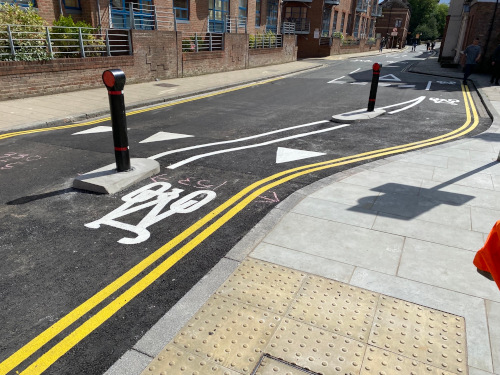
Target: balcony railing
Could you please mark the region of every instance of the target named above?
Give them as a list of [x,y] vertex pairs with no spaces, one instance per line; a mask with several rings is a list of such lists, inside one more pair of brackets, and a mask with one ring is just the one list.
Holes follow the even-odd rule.
[[362,13],[366,13],[367,11],[368,5],[368,1],[366,0],[358,0],[357,3],[356,8],[356,12]]
[[340,0],[325,0],[325,4],[336,6],[334,5],[340,5]]
[[285,22],[294,24],[295,30],[294,34],[309,34],[310,30],[310,20],[305,18],[300,18],[296,19],[289,19]]
[[295,34],[295,23],[291,22],[283,22],[282,27],[282,34]]
[[161,7],[154,5],[131,3],[127,3],[130,5],[126,9],[115,7],[111,4],[109,8],[110,24],[112,28],[121,29],[161,30],[165,30],[172,31],[176,30],[175,15],[174,17],[173,9],[165,7]]
[[236,17],[226,16],[225,23],[225,32],[232,33],[247,33],[247,18],[245,17]]

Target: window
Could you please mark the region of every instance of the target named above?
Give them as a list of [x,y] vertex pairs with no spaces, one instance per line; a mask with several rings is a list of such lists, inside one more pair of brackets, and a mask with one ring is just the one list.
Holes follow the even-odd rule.
[[229,5],[227,0],[209,0],[209,32],[213,32],[222,33],[225,31],[224,24],[228,11]]
[[260,0],[256,0],[256,6],[255,21],[255,25],[256,27],[260,27],[261,21],[261,2]]
[[247,0],[239,0],[238,16],[241,18],[246,18],[247,14]]
[[369,36],[370,38],[374,37],[374,20],[372,19],[371,18],[369,32]]
[[3,0],[5,1],[1,1],[1,3],[15,4],[24,7],[28,7],[31,3],[35,8],[36,6],[36,0]]
[[333,31],[335,32],[337,29],[337,25],[338,11],[334,11],[333,24]]
[[343,12],[342,15],[341,21],[340,32],[343,33],[344,33],[344,28],[346,13]]
[[290,22],[294,22],[295,20],[308,18],[307,17],[307,8],[305,7],[287,7],[286,10],[285,15],[285,19]]
[[396,19],[395,24],[395,26],[396,28],[401,27],[402,23],[402,19]]
[[80,0],[63,0],[64,5],[66,9],[74,9],[81,10]]
[[360,16],[358,15],[356,15],[355,19],[355,23],[353,32],[353,36],[357,38],[359,34],[358,34],[360,23]]
[[176,20],[188,20],[189,18],[189,0],[173,0],[173,4],[174,12]]
[[331,10],[332,8],[330,7],[326,8],[326,6],[323,10],[322,30],[321,35],[323,37],[328,37],[329,35],[330,24],[331,14]]

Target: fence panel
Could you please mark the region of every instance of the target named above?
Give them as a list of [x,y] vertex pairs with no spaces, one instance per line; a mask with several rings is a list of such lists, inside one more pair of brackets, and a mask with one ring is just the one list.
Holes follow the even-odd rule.
[[249,49],[266,48],[278,48],[283,47],[283,38],[281,34],[277,35],[273,34],[258,34],[254,35],[249,35]]
[[224,50],[224,34],[220,33],[204,33],[182,32],[182,52],[194,52],[209,51]]

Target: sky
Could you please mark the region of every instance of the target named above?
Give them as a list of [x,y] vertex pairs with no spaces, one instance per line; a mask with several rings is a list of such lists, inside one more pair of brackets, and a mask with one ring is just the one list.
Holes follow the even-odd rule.
[[440,0],[440,3],[448,4],[449,6],[450,0]]

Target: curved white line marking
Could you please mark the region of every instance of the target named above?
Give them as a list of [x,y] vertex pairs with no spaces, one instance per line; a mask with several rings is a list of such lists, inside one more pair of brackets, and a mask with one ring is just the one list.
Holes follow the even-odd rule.
[[421,97],[404,102],[391,105],[379,108],[381,109],[385,109],[394,107],[410,103],[417,101],[421,101],[425,99],[427,97],[425,96],[419,96]]
[[240,142],[261,137],[282,132],[299,128],[315,125],[323,123],[327,123],[330,121],[325,120],[319,121],[301,125],[294,126],[286,128],[264,133],[237,139],[233,140],[217,142],[192,146],[174,150],[168,151],[154,155],[148,158],[154,160],[163,156],[185,151],[217,145],[220,145],[233,143]]
[[413,103],[407,106],[400,109],[393,111],[387,113],[389,114],[394,114],[408,109],[414,106],[419,104],[420,103],[427,97],[424,96],[422,96],[418,98]]
[[203,154],[196,155],[194,156],[178,162],[167,167],[169,169],[175,169],[181,166],[189,163],[196,160],[209,156],[225,153],[237,151],[245,149],[254,148],[264,146],[275,143],[281,142],[287,140],[298,138],[306,136],[335,130],[341,128],[349,126],[349,124],[345,124],[329,128],[320,130],[286,137],[274,140],[252,145],[232,148],[228,149],[220,150]]
[[362,68],[359,68],[349,73],[350,74],[352,74],[360,70]]
[[343,76],[339,77],[328,82],[326,83],[331,83],[341,79],[345,77],[346,76]]

